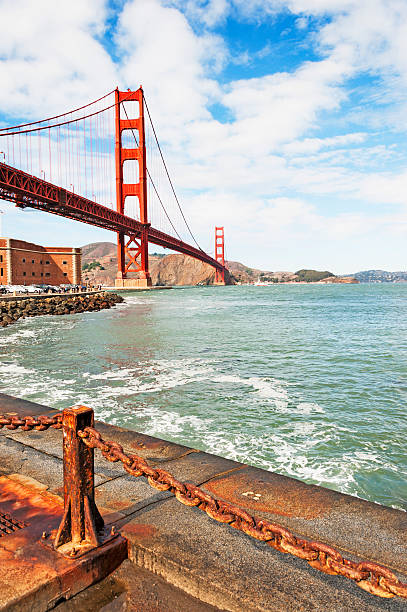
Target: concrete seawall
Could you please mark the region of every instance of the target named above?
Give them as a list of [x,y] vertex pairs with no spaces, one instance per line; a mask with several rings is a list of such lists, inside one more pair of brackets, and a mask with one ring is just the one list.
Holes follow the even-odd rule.
[[[340,611],[407,610],[407,600],[378,598],[360,589],[354,582],[338,576],[327,575],[313,569],[304,561],[275,550],[226,525],[219,524],[198,509],[183,506],[167,491],[159,492],[149,486],[145,480],[127,475],[120,464],[106,462],[99,452],[95,452],[96,501],[108,523],[114,523],[129,542],[129,560],[111,579],[127,585],[122,596],[129,606],[120,609],[155,610],[170,610],[291,611]],[[153,466],[167,470],[180,480],[194,483],[218,498],[238,505],[252,514],[278,523],[290,529],[297,535],[330,544],[351,560],[367,559],[389,567],[404,581],[407,575],[407,513],[382,506],[203,452],[114,426],[96,423],[104,438],[119,442],[126,451],[143,457]],[[0,473],[13,480],[26,479],[58,497],[62,494],[62,432],[51,429],[45,432],[1,429],[0,434]],[[0,394],[0,412],[33,415],[56,413],[51,408]],[[142,585],[143,598],[135,603],[134,584]]]

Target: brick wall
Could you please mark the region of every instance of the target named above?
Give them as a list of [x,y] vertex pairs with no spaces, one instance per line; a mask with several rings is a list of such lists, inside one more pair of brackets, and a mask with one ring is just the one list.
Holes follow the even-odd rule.
[[8,276],[9,278],[8,271],[8,254],[7,250],[8,238],[0,238],[0,284],[8,284]]
[[[80,249],[64,247],[45,247],[19,240],[0,238],[0,279],[0,284],[16,284],[20,285],[41,284],[57,285],[62,284],[75,284],[81,282],[81,253]],[[3,277],[1,274],[3,268]]]

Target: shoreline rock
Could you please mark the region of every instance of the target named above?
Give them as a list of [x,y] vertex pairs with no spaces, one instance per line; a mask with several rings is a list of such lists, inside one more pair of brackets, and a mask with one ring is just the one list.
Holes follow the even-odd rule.
[[31,317],[45,315],[57,315],[74,314],[83,312],[96,311],[110,308],[116,304],[124,301],[122,297],[114,293],[103,292],[105,293],[82,295],[68,294],[65,296],[54,296],[37,298],[23,299],[16,298],[10,301],[0,300],[0,327],[5,327],[17,321],[21,318]]

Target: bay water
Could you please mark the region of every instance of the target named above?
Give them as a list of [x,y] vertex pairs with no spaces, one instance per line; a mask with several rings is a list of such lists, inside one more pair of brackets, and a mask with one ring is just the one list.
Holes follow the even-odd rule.
[[0,331],[0,391],[61,409],[80,402],[93,408],[98,419],[324,486],[407,511],[406,399],[407,395],[407,284],[355,285],[290,285],[175,288],[171,290],[124,294],[125,302],[110,310],[63,316],[48,316],[22,320]]

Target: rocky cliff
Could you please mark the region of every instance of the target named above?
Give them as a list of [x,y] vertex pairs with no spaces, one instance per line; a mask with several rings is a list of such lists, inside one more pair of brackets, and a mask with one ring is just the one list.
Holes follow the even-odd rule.
[[[174,285],[209,285],[214,283],[215,271],[211,266],[188,256],[181,254],[171,254],[167,256],[150,254],[149,261],[153,285],[169,286]],[[102,284],[108,286],[114,286],[117,267],[117,261],[116,244],[104,242],[85,245],[82,249],[82,266],[86,268],[82,272],[83,281],[97,285]],[[230,275],[226,274],[226,283],[231,285],[235,282]]]
[[[183,254],[173,254],[160,258],[156,258],[150,261],[150,271],[153,284],[158,285],[210,285],[214,283],[215,271],[211,266],[200,261]],[[227,272],[225,278],[226,284],[234,284],[233,280]]]
[[[207,264],[182,254],[172,254],[168,255],[156,254],[150,254],[149,258],[152,281],[154,285],[168,286],[175,285],[210,285],[214,283],[215,272],[213,268]],[[358,282],[354,277],[338,277],[327,271],[301,270],[295,273],[286,271],[264,271],[248,267],[239,262],[227,261],[226,264],[229,271],[225,279],[227,284],[243,283],[241,284],[253,283],[259,280],[273,282],[294,282],[353,283]],[[83,281],[97,285],[114,286],[117,268],[117,253],[115,244],[108,242],[87,244],[82,249]]]

